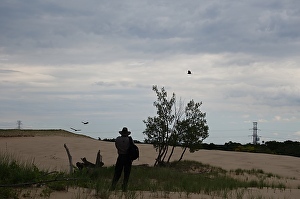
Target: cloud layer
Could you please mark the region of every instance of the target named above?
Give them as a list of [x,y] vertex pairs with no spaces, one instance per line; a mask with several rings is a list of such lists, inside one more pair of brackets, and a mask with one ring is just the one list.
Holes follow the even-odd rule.
[[[164,86],[171,95],[172,91],[186,102],[191,99],[203,102],[203,111],[207,112],[210,135],[208,142],[221,142],[229,141],[250,142],[252,122],[257,121],[261,130],[260,134],[266,139],[299,140],[300,84],[300,59],[298,55],[300,48],[300,3],[296,0],[263,2],[258,0],[236,1],[162,1],[158,2],[130,0],[125,2],[113,1],[25,1],[11,1],[5,0],[0,3],[0,84],[1,89],[0,104],[0,128],[13,128],[18,120],[22,120],[25,128],[58,128],[81,127],[81,120],[90,120],[90,126],[84,126],[83,132],[96,137],[114,137],[119,129],[126,125],[142,140],[144,127],[142,120],[156,113],[152,104],[155,99],[155,94],[151,89],[152,85]],[[187,75],[186,70],[191,70],[193,75]]]

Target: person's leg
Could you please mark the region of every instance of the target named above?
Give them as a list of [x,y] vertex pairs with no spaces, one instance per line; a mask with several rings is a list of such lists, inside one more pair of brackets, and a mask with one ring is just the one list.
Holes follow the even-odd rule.
[[131,170],[132,162],[130,159],[130,158],[127,157],[125,161],[124,170],[124,177],[122,186],[122,190],[125,191],[127,190],[128,183]]
[[117,161],[115,167],[114,176],[112,182],[111,188],[109,189],[114,190],[115,190],[116,186],[117,183],[121,176],[124,164],[122,162],[122,158],[119,156],[118,155]]

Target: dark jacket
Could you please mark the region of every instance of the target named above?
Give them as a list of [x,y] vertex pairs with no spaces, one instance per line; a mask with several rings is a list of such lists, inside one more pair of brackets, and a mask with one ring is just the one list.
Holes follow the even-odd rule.
[[116,138],[115,145],[118,151],[118,154],[127,154],[128,149],[130,145],[129,137],[127,136],[119,136]]

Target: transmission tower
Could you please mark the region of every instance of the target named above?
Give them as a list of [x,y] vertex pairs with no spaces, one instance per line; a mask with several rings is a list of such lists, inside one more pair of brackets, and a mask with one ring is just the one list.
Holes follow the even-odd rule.
[[259,137],[257,133],[258,129],[257,128],[257,122],[253,122],[253,130],[252,128],[253,132],[253,136],[252,134],[253,140],[253,144],[256,145],[258,143],[259,139]]
[[19,119],[17,122],[17,128],[20,129],[21,129],[22,123],[21,119],[20,121]]

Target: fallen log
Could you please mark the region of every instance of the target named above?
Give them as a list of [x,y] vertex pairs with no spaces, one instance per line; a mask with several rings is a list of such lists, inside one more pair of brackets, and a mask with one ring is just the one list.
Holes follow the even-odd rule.
[[84,157],[85,158],[81,158],[82,162],[77,162],[76,165],[80,171],[81,170],[84,168],[98,168],[103,166],[105,164],[102,161],[102,157],[100,153],[100,149],[97,154],[97,155],[96,159],[95,164],[89,161]]

